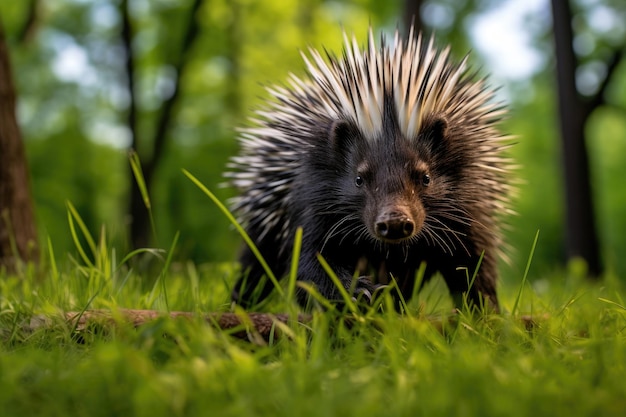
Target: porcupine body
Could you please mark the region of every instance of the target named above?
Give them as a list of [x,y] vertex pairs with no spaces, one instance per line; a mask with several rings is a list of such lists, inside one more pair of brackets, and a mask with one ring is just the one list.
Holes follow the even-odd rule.
[[[304,57],[308,75],[305,79],[291,75],[287,86],[267,89],[273,98],[252,120],[253,126],[243,129],[240,134],[241,152],[230,163],[232,171],[226,174],[241,194],[232,201],[233,210],[277,277],[288,274],[296,228],[303,227],[302,247],[298,265],[298,279],[315,285],[321,294],[331,300],[340,300],[339,293],[316,257],[318,253],[324,257],[348,291],[370,298],[377,286],[395,279],[405,300],[413,294],[417,270],[425,263],[425,280],[440,271],[458,307],[464,293],[473,306],[486,305],[498,311],[496,262],[500,252],[499,216],[507,210],[510,188],[507,181],[511,162],[503,155],[510,139],[499,132],[498,124],[505,112],[483,80],[467,73],[466,60],[455,62],[449,57],[449,48],[436,50],[432,37],[428,43],[410,33],[406,40],[396,34],[390,46],[383,35],[377,48],[370,29],[367,48],[362,48],[344,34],[345,44],[342,58],[327,54],[326,58],[312,48]],[[243,274],[233,289],[232,300],[246,306],[265,298],[274,287],[252,252],[246,247],[240,257]],[[480,263],[473,286],[468,283]],[[304,304],[307,298],[302,291],[298,297]]]

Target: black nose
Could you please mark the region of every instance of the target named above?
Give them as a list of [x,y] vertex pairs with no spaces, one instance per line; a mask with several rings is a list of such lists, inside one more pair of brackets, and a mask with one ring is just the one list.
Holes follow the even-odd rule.
[[406,213],[402,212],[393,211],[391,212],[386,212],[379,216],[375,225],[375,231],[378,237],[383,240],[394,241],[399,241],[411,237],[415,230],[415,226],[414,222]]

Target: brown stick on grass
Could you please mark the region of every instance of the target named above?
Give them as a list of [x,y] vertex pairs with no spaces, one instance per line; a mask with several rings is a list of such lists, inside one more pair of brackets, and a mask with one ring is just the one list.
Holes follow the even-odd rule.
[[[137,327],[155,320],[161,317],[170,317],[174,319],[185,319],[189,320],[201,317],[208,324],[218,329],[225,330],[231,330],[233,336],[238,338],[256,343],[262,343],[269,340],[273,334],[278,337],[281,333],[280,324],[287,324],[290,320],[290,316],[286,314],[254,313],[241,314],[228,312],[200,313],[176,311],[168,313],[155,310],[125,309],[113,310],[97,309],[99,310],[87,310],[83,312],[65,312],[65,319],[70,325],[75,327],[78,332],[87,331],[89,324],[94,323],[113,325],[121,321]],[[297,318],[298,323],[309,323],[312,319],[311,315],[299,314]]]
[[[273,337],[280,337],[283,333],[282,328],[290,322],[290,315],[283,313],[275,314],[255,312],[242,314],[229,312],[200,313],[176,311],[168,313],[155,310],[125,309],[112,310],[97,309],[80,312],[67,312],[64,317],[67,323],[78,332],[88,332],[90,324],[113,325],[123,323],[129,324],[136,328],[159,318],[168,316],[174,319],[181,319],[192,320],[200,317],[209,325],[217,329],[223,330],[237,338],[259,344],[264,344]],[[429,317],[425,318],[440,331],[458,321],[458,317],[453,314],[447,317]],[[547,319],[547,316],[535,317],[523,315],[518,318],[527,330],[531,331]],[[32,330],[51,325],[51,317],[37,316],[31,320],[29,328]],[[298,314],[297,323],[308,325],[312,322],[312,316],[307,314]],[[345,323],[349,325],[352,321],[350,317],[346,317]]]

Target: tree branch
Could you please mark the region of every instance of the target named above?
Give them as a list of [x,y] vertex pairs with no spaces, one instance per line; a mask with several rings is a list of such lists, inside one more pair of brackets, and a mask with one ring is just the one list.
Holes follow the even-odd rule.
[[[175,71],[173,83],[174,85],[172,94],[163,103],[161,107],[161,114],[157,122],[151,155],[149,157],[146,152],[139,152],[138,147],[140,147],[136,123],[137,114],[133,90],[133,65],[131,45],[132,35],[128,9],[128,0],[123,0],[123,12],[125,17],[123,27],[123,37],[127,53],[127,67],[129,91],[131,95],[131,107],[129,113],[129,127],[133,136],[132,145],[141,157],[146,158],[142,161],[143,169],[143,178],[149,192],[151,188],[153,175],[163,154],[167,136],[173,117],[174,109],[179,97],[181,81],[188,59],[188,53],[199,31],[197,15],[203,0],[195,0],[188,15],[187,31],[184,35],[178,58],[174,65]],[[134,178],[131,173],[131,186],[129,215],[131,219],[130,232],[131,241],[134,248],[143,247],[149,243],[150,228],[149,219],[143,198]]]
[[158,121],[154,139],[154,146],[152,156],[145,165],[145,170],[146,182],[149,183],[155,168],[162,157],[168,131],[173,118],[173,111],[179,97],[180,87],[186,65],[188,61],[189,52],[199,32],[199,26],[197,17],[198,11],[202,4],[203,0],[195,0],[189,13],[188,18],[187,30],[183,38],[179,56],[177,61],[174,66],[175,70],[174,88],[172,94],[163,103],[161,115]]
[[31,39],[34,35],[36,31],[38,23],[39,17],[39,0],[30,0],[28,7],[28,12],[25,20],[22,27],[18,32],[17,41],[20,43],[25,43]]
[[622,60],[624,52],[623,49],[616,49],[607,62],[607,72],[595,95],[587,102],[585,111],[588,116],[597,108],[605,104],[605,94],[610,83],[612,76]]

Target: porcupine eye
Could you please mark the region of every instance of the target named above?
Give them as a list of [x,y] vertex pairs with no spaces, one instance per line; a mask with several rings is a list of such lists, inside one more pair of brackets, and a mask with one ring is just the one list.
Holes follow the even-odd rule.
[[371,173],[369,164],[365,161],[361,161],[357,166],[355,173],[354,181],[355,187],[359,188],[363,187],[367,182],[371,181]]
[[417,184],[424,187],[428,187],[431,183],[431,176],[427,173],[426,173],[421,170],[417,171],[412,174],[413,181]]

